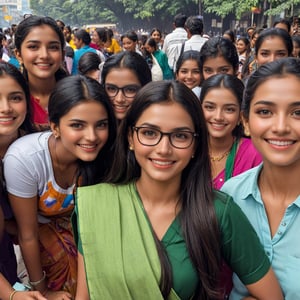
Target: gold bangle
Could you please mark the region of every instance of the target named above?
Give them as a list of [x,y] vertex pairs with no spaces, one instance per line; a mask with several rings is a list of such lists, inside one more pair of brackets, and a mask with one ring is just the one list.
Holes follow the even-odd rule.
[[14,296],[18,291],[17,290],[13,290],[10,295],[9,298],[9,300],[13,300]]
[[43,275],[41,279],[37,281],[29,281],[30,286],[35,287],[41,283],[46,279],[46,273],[47,272],[43,271]]

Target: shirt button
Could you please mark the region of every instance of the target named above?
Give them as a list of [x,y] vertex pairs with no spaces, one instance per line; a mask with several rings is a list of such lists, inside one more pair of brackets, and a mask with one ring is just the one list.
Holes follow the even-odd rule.
[[280,231],[279,230],[278,235],[282,235],[282,232]]
[[282,222],[281,224],[282,226],[286,226],[286,222]]
[[267,256],[270,256],[270,252],[268,251],[266,252]]

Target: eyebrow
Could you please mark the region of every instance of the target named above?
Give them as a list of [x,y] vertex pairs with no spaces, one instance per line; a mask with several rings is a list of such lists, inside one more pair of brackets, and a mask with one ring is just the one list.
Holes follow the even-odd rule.
[[[83,123],[87,123],[87,121],[80,119],[71,119],[67,121],[70,122],[74,122]],[[108,118],[104,119],[102,119],[95,121],[98,122],[103,122],[108,121]]]
[[[255,105],[253,106],[260,105],[275,106],[276,104],[276,102],[274,102],[266,100],[261,100],[259,101],[253,104]],[[291,107],[300,106],[300,101],[297,101],[292,103],[289,105]]]
[[[184,127],[177,127],[172,129],[172,131],[192,131],[192,129],[191,128],[187,126],[182,126]],[[144,122],[146,123],[144,123],[137,127],[149,127],[160,130],[160,127],[156,125],[154,125],[150,123]]]

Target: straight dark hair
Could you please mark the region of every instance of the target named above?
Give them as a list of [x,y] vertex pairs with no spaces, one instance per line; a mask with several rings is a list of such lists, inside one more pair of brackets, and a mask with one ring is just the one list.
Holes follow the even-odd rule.
[[78,159],[79,167],[78,178],[80,175],[82,181],[80,186],[100,183],[110,168],[114,156],[113,152],[117,128],[115,116],[109,99],[104,89],[98,81],[81,75],[76,76],[70,76],[63,79],[57,84],[50,96],[48,108],[49,114],[49,121],[59,126],[60,119],[74,107],[79,104],[86,102],[95,101],[104,106],[108,116],[109,136],[107,142],[100,151],[96,159],[91,162],[85,162]]
[[[235,76],[234,75],[224,74],[217,74],[210,77],[206,80],[203,82],[201,90],[200,99],[200,101],[202,104],[208,92],[214,89],[220,88],[224,88],[229,90],[234,94],[237,99],[239,107],[240,111],[241,110],[242,102],[243,98],[244,86],[243,82]],[[242,137],[243,133],[243,126],[241,122],[240,123],[240,124],[235,127],[232,133],[232,135],[238,139]]]
[[[116,147],[117,156],[115,157],[111,171],[106,182],[117,184],[126,184],[140,177],[141,169],[133,152],[129,150],[128,135],[134,134],[133,128],[144,111],[152,105],[167,102],[175,102],[181,105],[191,117],[196,131],[199,135],[195,140],[195,150],[194,157],[182,172],[180,189],[181,211],[179,215],[183,236],[186,242],[188,251],[199,278],[199,283],[194,298],[205,300],[220,299],[217,286],[221,263],[220,236],[213,201],[213,195],[210,164],[208,145],[208,134],[204,117],[199,101],[192,91],[182,83],[174,81],[164,81],[152,82],[143,87],[137,94],[126,116],[122,121],[119,129]],[[160,286],[163,296],[166,300],[172,286],[172,279],[171,268],[163,247],[157,237],[155,238],[162,269]]]
[[[22,44],[27,36],[33,28],[38,27],[45,25],[49,26],[53,30],[54,30],[58,37],[60,42],[61,47],[62,55],[63,56],[65,48],[65,40],[64,35],[62,31],[57,24],[55,20],[50,17],[32,15],[20,22],[16,30],[15,35],[15,46],[17,51],[21,54],[21,48]],[[67,76],[67,72],[63,68],[59,68],[55,73],[55,77],[57,81]],[[23,67],[23,74],[28,82],[28,77],[27,70]]]

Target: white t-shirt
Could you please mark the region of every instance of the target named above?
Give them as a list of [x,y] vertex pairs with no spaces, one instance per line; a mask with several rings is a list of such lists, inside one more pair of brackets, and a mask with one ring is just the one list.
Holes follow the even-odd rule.
[[60,187],[55,180],[48,142],[51,132],[40,132],[27,135],[16,140],[9,148],[4,158],[4,173],[7,191],[12,194],[19,197],[26,198],[38,197],[38,210],[42,215],[47,216],[59,215],[65,212],[72,210],[74,206],[74,194],[73,196],[74,184],[66,190]]

